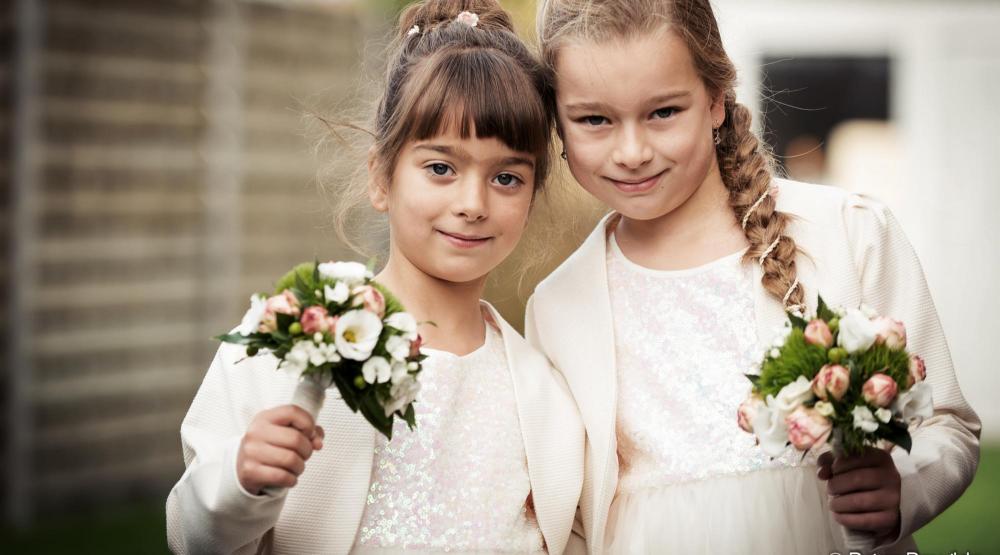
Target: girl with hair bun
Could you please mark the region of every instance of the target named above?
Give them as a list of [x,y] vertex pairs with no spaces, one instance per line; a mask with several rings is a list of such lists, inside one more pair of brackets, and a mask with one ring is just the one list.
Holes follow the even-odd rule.
[[404,9],[390,51],[385,87],[372,121],[366,180],[345,183],[336,198],[345,211],[361,198],[388,218],[389,251],[385,266],[374,279],[391,290],[418,321],[436,324],[420,327],[424,355],[415,406],[417,427],[411,432],[399,418],[389,441],[341,402],[327,402],[316,418],[288,402],[297,378],[276,371],[277,359],[259,356],[245,360],[241,347],[223,343],[180,429],[187,468],[167,500],[168,544],[177,553],[522,553],[563,552],[570,540],[583,479],[584,428],[564,380],[481,296],[490,271],[510,254],[522,235],[532,205],[548,173],[552,116],[544,103],[545,71],[514,33],[509,15],[492,0],[427,0]]
[[[918,261],[901,228],[885,206],[867,197],[775,177],[768,149],[752,132],[750,111],[735,100],[736,71],[723,46],[709,0],[545,0],[539,3],[538,26],[543,58],[553,77],[550,93],[569,170],[584,189],[613,209],[575,253],[537,287],[527,307],[526,335],[568,379],[588,433],[585,479],[580,511],[590,553],[771,553],[792,554],[844,552],[846,530],[867,534],[880,553],[915,551],[911,534],[956,500],[972,481],[978,461],[980,423],[959,390],[946,342]],[[906,323],[909,349],[924,356],[935,403],[934,416],[912,431],[912,451],[872,449],[858,457],[834,459],[830,453],[804,459],[794,453],[770,460],[736,424],[737,409],[752,387],[745,377],[786,319],[786,311],[815,315],[818,293],[832,306],[869,307]]]

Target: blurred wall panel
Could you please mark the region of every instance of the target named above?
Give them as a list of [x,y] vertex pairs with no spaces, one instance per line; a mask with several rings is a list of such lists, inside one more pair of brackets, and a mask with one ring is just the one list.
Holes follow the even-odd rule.
[[[40,514],[128,498],[162,498],[183,470],[178,428],[217,346],[211,337],[237,324],[250,291],[269,290],[274,279],[294,262],[340,255],[323,227],[324,212],[316,210],[315,163],[300,131],[302,118],[297,99],[313,93],[336,95],[353,84],[362,29],[351,6],[182,0],[50,0],[38,3],[41,41],[34,69],[43,92],[38,98],[34,202],[27,212],[36,236],[20,258],[10,259],[8,175],[10,145],[2,139],[0,219],[5,259],[25,267],[2,266],[0,280],[7,280],[8,268],[34,277],[31,284],[13,292],[31,326],[25,332],[31,347],[0,383],[9,391],[7,376],[24,375],[30,387],[15,399],[6,394],[3,414],[25,414],[23,421],[4,419],[3,434],[15,430],[29,442],[4,455],[6,473],[8,514]],[[10,134],[10,47],[0,40],[0,129]],[[0,23],[7,30],[11,16],[4,2]]]

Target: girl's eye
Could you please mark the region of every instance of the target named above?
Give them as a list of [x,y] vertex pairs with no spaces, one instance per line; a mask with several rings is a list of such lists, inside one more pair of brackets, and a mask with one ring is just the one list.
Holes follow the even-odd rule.
[[443,176],[447,175],[450,170],[449,166],[445,164],[441,163],[430,164],[429,168],[433,174],[439,176]]
[[495,179],[496,182],[502,186],[507,187],[512,187],[520,185],[523,182],[519,178],[511,174],[507,173],[503,173],[498,175]]
[[668,108],[662,108],[657,110],[652,113],[655,118],[664,119],[668,118],[676,113],[677,109],[670,107]]
[[581,119],[587,124],[593,126],[599,126],[605,123],[608,120],[602,116],[592,115],[591,116],[587,116]]

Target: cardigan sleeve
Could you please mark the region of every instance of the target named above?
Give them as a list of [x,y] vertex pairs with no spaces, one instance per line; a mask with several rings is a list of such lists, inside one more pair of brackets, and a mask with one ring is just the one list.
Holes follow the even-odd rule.
[[204,379],[181,426],[181,439],[186,470],[168,496],[166,508],[168,545],[174,553],[253,553],[262,536],[277,523],[287,490],[276,496],[250,494],[239,483],[236,472],[236,457],[242,437],[249,422],[245,415],[253,415],[250,406],[254,397],[252,369],[240,366],[240,379],[233,379],[234,362],[240,356],[233,351],[239,347],[224,344],[220,348]]
[[973,480],[979,458],[980,420],[965,400],[957,382],[949,349],[918,258],[897,221],[887,207],[865,196],[852,195],[847,198],[844,208],[845,223],[856,269],[861,279],[862,301],[880,314],[904,321],[907,333],[907,350],[924,358],[927,369],[927,381],[931,386],[935,413],[912,432],[912,448],[909,454],[899,447],[891,452],[902,481],[900,510],[901,514],[900,535],[894,541],[909,536],[956,501]]

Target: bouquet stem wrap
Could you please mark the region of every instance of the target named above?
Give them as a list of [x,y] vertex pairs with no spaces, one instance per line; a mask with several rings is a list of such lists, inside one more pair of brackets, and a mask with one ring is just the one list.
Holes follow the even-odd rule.
[[332,377],[329,372],[322,372],[303,375],[294,391],[291,403],[303,409],[310,414],[314,421],[316,420],[325,400],[326,395],[326,391],[332,384]]

